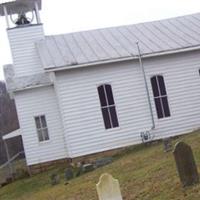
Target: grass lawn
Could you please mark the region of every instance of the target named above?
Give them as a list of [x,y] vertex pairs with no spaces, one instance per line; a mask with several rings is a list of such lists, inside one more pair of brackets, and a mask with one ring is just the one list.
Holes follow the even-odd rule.
[[[172,153],[164,153],[162,144],[157,143],[147,147],[139,146],[133,148],[128,151],[124,152],[111,164],[79,177],[72,180],[68,185],[64,185],[64,174],[63,169],[59,169],[60,173],[62,176],[62,180],[60,184],[55,186],[51,186],[49,179],[51,171],[25,179],[17,181],[5,187],[0,189],[0,199],[3,200],[76,200],[97,200],[96,187],[95,185],[98,181],[101,174],[105,172],[111,173],[115,178],[119,179],[123,196],[123,200],[200,200],[200,184],[186,189],[182,188],[177,174],[176,167]],[[196,132],[189,135],[182,136],[174,142],[182,140],[191,145],[193,150],[194,155],[198,168],[199,173],[200,171],[200,132]]]

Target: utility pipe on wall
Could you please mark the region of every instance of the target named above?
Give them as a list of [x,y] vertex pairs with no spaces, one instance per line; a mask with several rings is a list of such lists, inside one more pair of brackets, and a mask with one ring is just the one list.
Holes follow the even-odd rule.
[[149,106],[150,113],[151,115],[152,125],[152,129],[156,128],[155,127],[155,123],[154,119],[152,106],[151,103],[150,95],[147,82],[146,76],[142,60],[141,51],[140,52],[139,42],[136,43],[138,51],[138,55],[140,66],[142,70],[143,76],[144,79],[146,92]]

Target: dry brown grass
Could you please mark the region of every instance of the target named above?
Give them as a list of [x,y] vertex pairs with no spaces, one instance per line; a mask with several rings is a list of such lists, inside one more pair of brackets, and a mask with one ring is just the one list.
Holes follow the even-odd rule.
[[[164,153],[163,148],[161,144],[157,144],[147,147],[137,147],[121,154],[112,164],[94,171],[72,180],[68,185],[64,185],[63,169],[59,169],[62,176],[62,182],[56,186],[51,186],[49,179],[49,172],[43,173],[28,179],[21,180],[9,185],[4,188],[0,189],[0,199],[3,200],[68,200],[97,200],[96,188],[95,185],[98,181],[100,175],[105,172],[111,173],[114,177],[119,179],[123,196],[123,200],[196,200],[200,200],[200,184],[186,189],[182,188],[178,177],[174,160],[172,153]],[[190,135],[185,135],[177,140],[183,140],[192,146],[199,171],[200,171],[200,138],[199,131]]]

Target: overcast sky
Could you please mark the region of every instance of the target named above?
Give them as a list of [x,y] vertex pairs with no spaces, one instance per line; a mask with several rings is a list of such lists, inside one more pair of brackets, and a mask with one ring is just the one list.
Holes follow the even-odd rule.
[[[44,26],[45,34],[48,35],[71,32],[113,26],[123,25],[155,20],[179,16],[189,14],[200,12],[200,0],[131,0],[43,0],[43,7],[41,12],[41,16]],[[7,38],[5,20],[2,16],[0,19],[0,80],[4,79],[3,74],[2,66],[5,64],[12,63],[9,46]]]

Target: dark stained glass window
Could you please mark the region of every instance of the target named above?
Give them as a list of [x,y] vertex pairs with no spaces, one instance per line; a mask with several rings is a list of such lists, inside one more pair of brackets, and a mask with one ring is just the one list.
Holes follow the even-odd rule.
[[113,96],[112,89],[111,85],[106,84],[98,87],[98,91],[100,102],[102,113],[103,118],[105,127],[107,129],[118,127],[119,125],[117,114],[115,106],[114,98]]
[[161,118],[170,117],[170,109],[169,107],[167,94],[165,85],[164,78],[163,76],[157,75],[158,76],[153,76],[151,79],[151,83],[153,92],[155,105],[157,113],[157,117],[160,119]]

